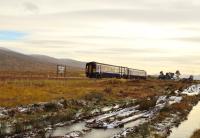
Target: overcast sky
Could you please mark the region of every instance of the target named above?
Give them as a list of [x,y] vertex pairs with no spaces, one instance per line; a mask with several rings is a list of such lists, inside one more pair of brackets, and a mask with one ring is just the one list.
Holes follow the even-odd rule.
[[174,72],[177,68],[184,74],[200,74],[200,0],[0,0],[0,46],[28,54],[43,54],[60,58],[70,58],[83,61],[96,61],[142,69],[146,69],[148,73],[157,73],[161,70]]

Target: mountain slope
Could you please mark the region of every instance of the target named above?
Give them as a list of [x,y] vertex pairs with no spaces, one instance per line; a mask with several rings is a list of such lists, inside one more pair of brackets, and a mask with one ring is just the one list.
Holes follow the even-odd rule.
[[[85,63],[83,62],[79,62],[79,61],[64,59],[66,60],[60,59],[62,60],[46,56],[40,55],[27,55],[15,52],[8,49],[2,48],[0,48],[0,71],[55,71],[56,69],[56,65],[59,64],[66,64],[67,66],[79,68],[83,68]],[[75,61],[73,62],[70,61]]]
[[57,64],[61,64],[72,67],[80,68],[84,68],[86,63],[84,62],[79,61],[71,59],[59,59],[43,55],[30,55],[35,58],[36,58],[41,61],[44,62],[52,63]]
[[3,49],[0,49],[0,71],[38,71],[53,70],[54,66],[55,65],[51,63],[47,63],[39,61],[36,59],[26,55],[12,51]]

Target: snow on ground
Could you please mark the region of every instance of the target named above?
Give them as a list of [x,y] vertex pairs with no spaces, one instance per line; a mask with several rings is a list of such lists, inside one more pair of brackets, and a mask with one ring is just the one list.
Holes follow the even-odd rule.
[[101,112],[107,112],[112,110],[114,108],[112,106],[108,106],[103,108],[102,107]]
[[[119,138],[124,137],[128,134],[134,131],[136,127],[145,123],[149,121],[162,109],[166,106],[168,106],[175,103],[180,103],[182,99],[182,97],[180,96],[172,96],[168,97],[164,95],[165,96],[159,96],[157,100],[156,105],[153,109],[150,109],[149,111],[139,114],[134,115],[130,117],[126,118],[120,121],[124,121],[122,122],[125,123],[132,121],[137,121],[143,119],[143,121],[140,121],[137,125],[126,129],[113,136],[112,138]],[[162,133],[165,134],[169,132],[169,126],[173,123],[175,122],[176,115],[172,115],[172,118],[168,118],[159,124],[157,124],[154,126],[152,126],[156,129],[158,133]],[[116,125],[119,121],[116,123],[116,121],[112,123],[111,122],[111,127],[116,127]]]
[[171,105],[175,103],[180,103],[182,99],[182,97],[180,96],[173,96],[169,97],[169,102],[167,102]]
[[0,119],[7,118],[8,116],[2,113],[0,113]]
[[[114,106],[108,106],[101,109],[95,109],[90,113],[92,114],[99,113],[103,113],[103,114],[86,121],[86,127],[95,128],[114,128],[125,125],[129,122],[140,122],[135,124],[137,124],[138,125],[128,128],[124,129],[123,131],[116,135],[115,136],[117,137],[124,136],[130,132],[134,131],[135,127],[144,123],[150,120],[162,109],[167,106],[169,106],[175,103],[180,103],[182,99],[182,96],[168,96],[164,95],[158,97],[155,107],[154,107],[147,111],[139,111],[138,109],[139,105],[123,108],[118,105]],[[9,111],[13,111],[21,113],[33,112],[39,110],[44,110],[45,106],[49,103],[41,103],[36,106],[34,105],[22,106],[14,108],[6,109],[4,108],[0,108],[0,118],[5,118],[9,115],[8,114]],[[171,118],[167,118],[162,122],[158,124],[153,126],[159,133],[161,132],[168,133],[169,129],[168,129],[171,124],[174,123],[176,116],[175,116]],[[193,85],[181,92],[177,90],[177,91],[174,92],[177,94],[196,95],[200,94],[200,84],[196,84],[198,85]],[[78,137],[84,134],[83,131],[79,131],[77,130],[66,134],[65,137]],[[56,101],[58,102],[51,102],[53,103],[58,107],[62,108],[62,106],[63,106],[61,101]],[[62,127],[63,126],[67,124],[65,124],[59,123],[55,125],[58,126]]]
[[1,108],[0,106],[0,119],[9,117],[6,109],[5,108]]
[[165,101],[166,103],[167,96],[160,96],[157,100],[156,105],[163,104]]
[[156,103],[155,107],[154,107],[147,111],[139,111],[138,109],[139,105],[125,108],[123,109],[119,109],[115,111],[101,115],[87,121],[86,122],[86,126],[92,128],[116,128],[124,125],[128,123],[128,122],[132,122],[138,120],[142,118],[151,119],[162,109],[166,106],[168,106],[175,103],[180,103],[182,99],[182,97],[180,96],[169,96],[163,95],[165,96],[159,96]]
[[73,131],[68,133],[63,137],[68,138],[76,138],[77,136],[77,138],[83,135],[84,134],[80,131]]
[[140,113],[142,114],[138,114],[127,118],[123,119],[120,121],[117,120],[109,124],[106,124],[106,127],[109,128],[115,128],[121,125],[125,125],[124,124],[138,119],[143,117],[145,113]]
[[127,134],[128,134],[135,131],[136,128],[141,125],[147,122],[147,119],[141,118],[143,119],[139,119],[135,121],[134,120],[134,125],[132,127],[126,128],[120,132],[111,137],[112,138],[122,138],[127,136]]
[[198,95],[200,94],[200,84],[196,84],[198,85],[193,85],[189,87],[182,92],[182,94],[185,94],[189,96]]
[[129,107],[124,109],[118,110],[120,111],[115,111],[110,113],[104,114],[92,119],[87,121],[87,123],[93,122],[96,121],[96,122],[105,120],[105,119],[115,116],[120,115],[120,114],[132,111],[135,111],[136,108],[138,108],[138,106],[133,106],[135,107]]

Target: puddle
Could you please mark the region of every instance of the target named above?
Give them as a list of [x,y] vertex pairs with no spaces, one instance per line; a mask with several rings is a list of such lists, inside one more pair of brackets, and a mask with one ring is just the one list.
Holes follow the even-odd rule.
[[[109,138],[113,135],[123,129],[121,128],[117,128],[119,129],[92,129],[92,131],[87,133],[87,134],[82,137],[84,138]],[[85,124],[85,122],[80,122],[82,123],[76,123],[70,126],[60,127],[57,128],[53,131],[51,136],[63,136],[67,133],[74,131],[79,131],[85,129],[86,129]]]
[[132,128],[130,127],[139,126],[137,125],[141,124],[141,122],[146,122],[146,119],[142,118],[143,119],[139,119],[135,121],[131,122],[128,123],[124,125],[124,128]]
[[52,136],[63,136],[67,133],[71,132],[72,131],[81,130],[85,128],[86,128],[85,125],[85,123],[83,122],[79,123],[76,123],[69,126],[62,127],[58,127],[52,132]]
[[178,128],[173,128],[172,131],[171,135],[167,138],[190,138],[194,132],[198,129],[200,129],[200,102],[194,107],[193,108],[191,112],[190,112],[188,116],[188,120],[184,121],[180,124]]
[[115,134],[121,131],[123,129],[118,128],[120,129],[94,129],[89,133],[88,133],[84,136],[82,137],[85,138],[109,138],[113,136]]
[[[73,124],[69,126],[59,127],[55,128],[51,133],[51,136],[63,136],[78,132],[83,134],[82,138],[108,138],[112,137],[117,134],[118,135],[120,135],[128,129],[130,129],[145,123],[147,118],[149,118],[153,115],[160,111],[166,104],[165,103],[169,101],[170,101],[170,99],[166,99],[166,96],[162,96],[160,97],[159,97],[156,105],[155,108],[149,111],[139,111],[138,109],[138,105],[121,109],[111,112],[103,114],[88,120]],[[105,107],[104,110],[109,110],[112,108],[110,107]],[[172,101],[178,102],[172,99],[176,99],[176,97],[171,99],[173,100]],[[83,131],[86,130],[91,129],[89,131],[85,132]]]
[[[126,124],[125,124],[123,128],[104,129],[92,129],[91,132],[89,132],[85,135],[81,138],[109,138],[116,134],[120,132],[124,129],[130,127],[136,126],[142,121],[144,121],[144,119],[140,119]],[[85,124],[85,122],[79,122],[81,123],[76,123],[70,126],[60,127],[58,127],[54,130],[53,131],[51,135],[52,136],[63,136],[67,133],[74,131],[79,131],[85,129],[86,129]]]

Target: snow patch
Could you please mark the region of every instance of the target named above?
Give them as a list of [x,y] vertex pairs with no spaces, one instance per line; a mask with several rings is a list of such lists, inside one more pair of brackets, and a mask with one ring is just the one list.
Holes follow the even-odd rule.
[[73,131],[68,133],[63,137],[68,138],[76,138],[82,136],[84,134],[80,131]]
[[183,94],[190,95],[188,96],[199,95],[200,93],[200,84],[196,84],[198,85],[193,85],[184,90],[182,93]]
[[171,105],[175,103],[180,103],[182,99],[182,97],[181,96],[177,97],[179,96],[173,96],[169,97],[169,102],[167,102]]

